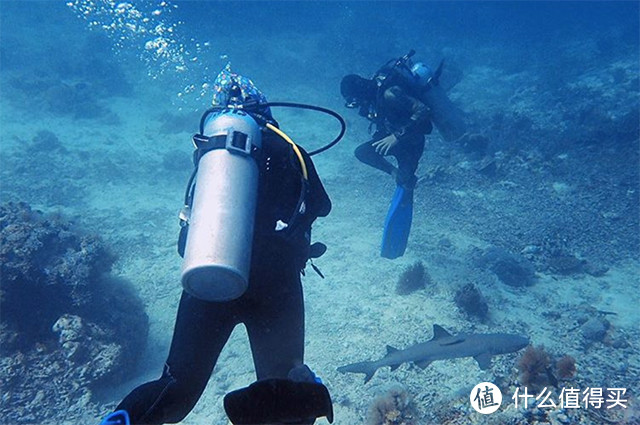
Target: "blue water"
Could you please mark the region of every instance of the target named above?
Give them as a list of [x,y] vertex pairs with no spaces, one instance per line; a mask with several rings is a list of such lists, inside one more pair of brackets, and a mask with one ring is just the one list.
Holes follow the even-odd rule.
[[[383,357],[386,344],[402,348],[430,339],[434,322],[455,333],[511,332],[529,335],[534,346],[544,345],[554,360],[566,354],[576,357],[578,374],[560,385],[579,387],[626,387],[633,406],[624,411],[588,413],[586,409],[564,413],[575,423],[638,422],[636,399],[640,377],[638,301],[640,229],[638,136],[640,131],[640,3],[633,1],[453,1],[449,2],[383,1],[13,1],[0,0],[0,201],[26,202],[33,208],[62,216],[100,236],[119,255],[111,273],[133,282],[150,318],[150,332],[143,359],[128,375],[106,385],[85,380],[78,384],[92,393],[65,391],[63,400],[55,400],[53,388],[20,390],[0,384],[4,403],[0,423],[60,423],[70,409],[72,422],[97,420],[135,386],[159,375],[170,339],[179,292],[179,259],[175,254],[177,215],[191,168],[191,137],[211,100],[214,78],[225,65],[252,78],[270,100],[312,103],[336,110],[349,126],[344,141],[314,160],[334,204],[333,214],[314,225],[314,236],[330,247],[317,264],[328,278],[321,280],[308,268],[305,283],[307,310],[307,361],[325,379],[334,399],[337,423],[379,423],[366,415],[372,400],[395,382],[414,399],[419,423],[434,423],[475,412],[455,406],[458,395],[482,380],[497,381],[510,392],[517,384],[517,354],[494,359],[494,369],[481,373],[473,361],[436,362],[425,370],[404,366],[394,372],[382,369],[364,386],[360,376],[336,373],[337,366]],[[416,58],[434,68],[444,59],[443,81],[455,81],[447,96],[463,111],[470,130],[490,140],[486,152],[467,152],[460,144],[446,142],[433,131],[417,172],[413,225],[405,257],[391,261],[378,257],[382,227],[395,186],[391,178],[356,161],[352,150],[370,137],[367,121],[345,107],[339,91],[340,79],[351,72],[370,77],[386,61],[406,53],[415,48]],[[236,335],[222,356],[205,397],[183,424],[226,423],[220,403],[224,392],[251,383],[253,370],[244,335]],[[339,129],[329,118],[306,112],[278,108],[274,113],[294,139],[310,151],[329,141]],[[476,259],[493,246],[531,262],[537,274],[533,286],[508,286]],[[483,322],[456,309],[454,293],[472,282],[488,301],[489,319]],[[403,269],[420,260],[432,278],[426,289],[404,296],[394,294],[394,286]],[[14,362],[18,353],[3,351],[0,372],[5,376],[29,373]],[[537,421],[512,410],[500,420]],[[45,378],[65,386],[66,371]],[[57,336],[42,345],[56,349]]]
[[[111,55],[130,67],[139,68],[141,63],[132,62],[134,55],[140,58],[149,73],[175,79],[172,89],[177,92],[192,84],[199,90],[202,83],[211,82],[228,59],[239,68],[254,67],[252,76],[266,85],[283,74],[294,81],[313,81],[321,77],[335,79],[346,70],[367,70],[372,73],[377,64],[415,47],[420,58],[434,64],[444,57],[471,60],[474,65],[497,64],[513,69],[542,68],[550,62],[562,59],[557,52],[566,42],[598,38],[600,43],[593,55],[578,65],[584,68],[594,67],[622,49],[637,47],[638,7],[635,2],[345,2],[237,2],[197,1],[175,2],[160,7],[161,2],[139,2],[132,5],[141,15],[132,17],[114,12],[116,2],[95,1],[83,19],[74,19],[73,14],[86,12],[80,6],[93,3],[80,1],[76,6],[35,1],[28,9],[18,2],[3,2],[4,15],[3,30],[7,45],[4,49],[3,68],[8,69],[38,60],[61,60],[74,53],[90,36],[97,52],[111,48]],[[159,24],[175,31],[161,35],[170,43],[171,54],[156,59],[145,47],[145,43],[157,37],[148,33]],[[21,36],[27,30],[26,43],[31,39],[41,46],[61,42],[60,50],[39,51],[35,45],[15,57],[10,56],[12,36]],[[301,38],[309,40],[310,50],[302,52],[293,42]],[[473,58],[459,57],[461,48],[476,53]],[[492,46],[501,47],[490,55],[483,54],[482,49]],[[271,70],[278,64],[284,69],[279,75]],[[56,38],[64,28],[64,43]],[[175,71],[176,66],[185,65],[186,72]],[[54,25],[54,18],[57,31],[48,31],[48,25]],[[116,25],[108,30],[102,25]],[[135,31],[125,25],[136,25]],[[148,34],[138,33],[144,27]],[[153,16],[154,9],[162,13]],[[91,32],[86,30],[94,22]]]

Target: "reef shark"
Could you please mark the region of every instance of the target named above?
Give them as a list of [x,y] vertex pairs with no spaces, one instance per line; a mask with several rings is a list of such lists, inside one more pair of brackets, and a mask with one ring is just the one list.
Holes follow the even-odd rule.
[[380,367],[390,366],[392,371],[404,363],[412,362],[424,370],[432,361],[466,357],[472,357],[477,361],[480,368],[484,370],[490,367],[492,356],[514,352],[526,347],[529,343],[528,337],[514,334],[497,333],[493,334],[462,334],[452,335],[439,325],[434,324],[433,329],[434,335],[432,339],[426,342],[417,344],[402,350],[387,345],[387,355],[377,361],[367,361],[355,363],[340,367],[336,370],[343,373],[349,372],[365,374],[365,383],[369,381]]

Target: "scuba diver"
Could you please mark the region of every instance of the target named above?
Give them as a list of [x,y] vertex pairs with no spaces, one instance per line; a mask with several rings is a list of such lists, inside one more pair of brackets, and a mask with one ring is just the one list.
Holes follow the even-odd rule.
[[[200,123],[200,132],[194,136],[194,172],[187,186],[177,249],[183,258],[182,279],[183,289],[169,353],[161,378],[135,388],[100,425],[112,425],[177,423],[187,416],[203,393],[222,350],[236,325],[243,323],[246,328],[258,381],[249,386],[227,394],[224,399],[225,412],[233,424],[313,424],[318,417],[326,416],[330,423],[333,419],[332,403],[328,390],[304,362],[304,308],[301,275],[307,262],[323,254],[326,247],[320,243],[310,244],[311,224],[319,217],[326,217],[331,209],[331,202],[319,178],[310,156],[335,144],[344,135],[344,120],[334,112],[317,106],[285,103],[270,103],[249,79],[232,72],[227,64],[214,83],[214,107],[205,112]],[[342,125],[341,133],[330,145],[309,154],[281,131],[271,113],[271,106],[294,106],[326,112],[339,119]]]
[[[360,145],[355,151],[355,156],[362,162],[393,176],[397,185],[385,223],[381,251],[381,257],[393,259],[404,255],[411,225],[413,210],[413,192],[417,182],[416,171],[425,146],[425,135],[432,132],[431,112],[429,108],[420,98],[410,81],[414,79],[410,61],[412,53],[399,59],[388,62],[370,80],[355,74],[346,75],[341,82],[340,89],[347,108],[358,108],[359,115],[369,120],[375,129],[372,139]],[[397,167],[387,160],[384,156],[395,156],[397,163]]]
[[[430,134],[434,125],[446,141],[459,140],[465,135],[465,126],[462,113],[448,98],[445,91],[438,85],[443,66],[443,61],[435,72],[421,62],[414,63],[411,58],[416,53],[412,49],[407,55],[389,61],[379,69],[371,79],[352,74],[344,76],[339,87],[347,108],[358,108],[359,115],[369,120],[375,129],[372,139],[357,147],[354,154],[360,161],[393,176],[397,184],[385,222],[381,247],[381,257],[394,259],[404,255],[411,227],[413,212],[413,194],[417,179],[415,174],[425,146],[425,135]],[[384,156],[395,156],[397,167],[387,160]]]

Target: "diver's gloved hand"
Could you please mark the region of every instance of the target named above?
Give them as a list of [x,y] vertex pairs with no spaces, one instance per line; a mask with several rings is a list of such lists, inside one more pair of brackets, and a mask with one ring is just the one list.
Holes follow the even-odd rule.
[[130,425],[130,420],[127,411],[123,410],[119,410],[110,414],[101,421],[99,425]]
[[398,138],[392,134],[384,138],[373,143],[372,145],[377,153],[384,156],[388,155],[391,149],[396,146],[399,142]]
[[333,415],[332,402],[328,390],[306,365],[302,365],[291,370],[288,379],[267,379],[258,381],[245,388],[234,391],[226,395],[224,399],[225,410],[231,422],[235,425],[262,424],[292,424],[300,425],[313,424],[318,417],[326,416],[329,422],[333,423]]

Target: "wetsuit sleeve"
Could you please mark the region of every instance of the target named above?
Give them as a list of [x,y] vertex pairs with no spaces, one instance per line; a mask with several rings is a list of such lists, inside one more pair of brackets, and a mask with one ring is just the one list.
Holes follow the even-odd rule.
[[432,125],[430,117],[430,111],[427,105],[416,98],[407,94],[400,86],[393,86],[384,91],[384,101],[393,109],[405,112],[409,117],[405,124],[393,132],[400,141],[403,137],[417,134],[429,134],[432,130]]

